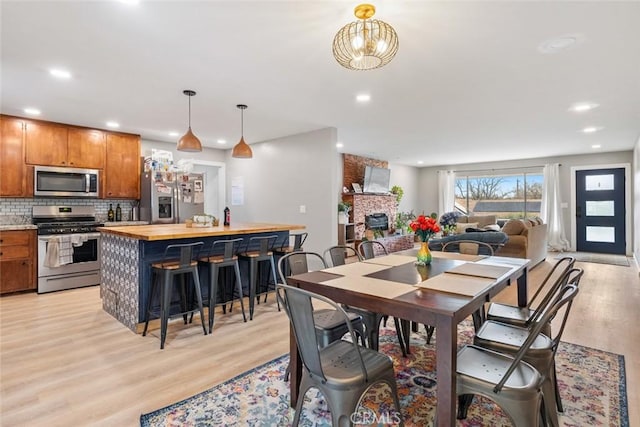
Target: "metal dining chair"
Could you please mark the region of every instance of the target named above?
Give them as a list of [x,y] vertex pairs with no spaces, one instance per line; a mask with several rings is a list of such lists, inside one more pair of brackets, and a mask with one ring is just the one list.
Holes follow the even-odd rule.
[[[377,351],[379,347],[379,337],[380,323],[384,320],[386,327],[386,320],[389,316],[379,313],[373,312],[355,307],[349,306],[347,310],[356,312],[362,316],[365,324],[365,330],[369,347]],[[394,324],[400,347],[404,358],[410,353],[410,322],[402,319],[398,319],[394,317]],[[360,260],[373,259],[379,254],[388,255],[388,251],[384,245],[377,241],[362,241],[358,246],[357,250]]]
[[[340,306],[330,299],[308,291],[278,283],[276,290],[276,296],[289,318],[296,340],[303,367],[298,400],[292,425],[298,426],[306,392],[311,388],[317,388],[325,398],[331,415],[333,426],[352,425],[352,418],[364,394],[373,386],[382,382],[389,386],[396,411],[402,419],[392,358],[388,356],[358,345],[355,332],[347,314]],[[347,326],[352,342],[340,339],[322,347],[318,341],[315,311],[312,301],[317,301],[329,305]]]
[[358,261],[362,261],[362,257],[354,247],[346,245],[336,245],[324,250],[323,257],[332,267],[336,266],[345,265],[347,258],[351,257],[355,257]]
[[489,304],[487,311],[487,319],[524,327],[528,327],[533,322],[541,315],[547,305],[553,298],[554,294],[560,290],[568,278],[567,274],[573,267],[575,263],[575,257],[566,256],[559,259],[545,277],[530,300],[526,307],[521,307],[500,303],[493,302]]
[[[311,271],[328,268],[324,259],[319,253],[299,251],[285,255],[278,260],[278,270],[282,283],[286,284],[287,272],[291,275],[302,274]],[[341,338],[348,333],[348,328],[341,316],[337,315],[335,310],[328,309],[326,310],[320,309],[314,311],[314,316],[319,343],[323,347],[336,340]],[[356,313],[348,312],[347,314],[352,326],[357,333],[359,338],[364,341],[364,330],[362,317]]]
[[[552,280],[551,286],[549,286],[540,303],[535,309],[531,307],[516,307],[501,305],[496,309],[497,304],[491,303],[488,313],[491,313],[491,307],[494,306],[492,314],[488,316],[488,321],[508,325],[512,325],[517,327],[530,329],[534,323],[538,321],[548,308],[554,299],[567,283],[574,283],[577,287],[583,274],[581,269],[570,268],[575,264],[575,259],[571,257],[564,257],[556,263],[543,281],[542,285],[538,289],[531,301],[536,301],[538,295],[542,289],[546,288],[545,283]],[[554,390],[556,401],[556,407],[559,412],[564,412],[558,385],[554,361],[552,374],[554,385]],[[550,321],[542,327],[542,333],[549,337],[552,335],[552,326]],[[504,315],[502,316],[495,315],[496,313]]]
[[458,240],[454,241],[450,241],[446,243],[442,246],[442,252],[457,252],[462,254],[475,255],[485,255],[494,256],[495,252],[493,246],[487,243],[479,241],[471,240]]
[[[549,335],[542,333],[545,324],[537,325],[533,328],[526,328],[490,321],[485,322],[474,337],[474,345],[507,354],[515,355],[534,330],[539,330],[531,345],[524,354],[523,360],[537,369],[543,376],[542,390],[544,406],[551,425],[557,427],[559,424],[554,397],[559,395],[556,379],[555,366],[555,356],[572,305],[571,299],[564,307],[562,318],[555,334]],[[555,317],[560,309],[558,305],[562,298],[566,296],[570,288],[575,288],[576,292],[583,273],[582,269],[573,269],[570,275],[569,284],[563,287],[550,303],[548,311],[540,318],[541,322],[547,316],[547,324]]]
[[380,242],[373,240],[367,240],[360,242],[357,249],[362,259],[370,259],[375,258],[379,254],[388,255],[388,251],[386,247]]
[[[540,336],[544,325],[552,319],[561,308],[565,307],[565,320],[571,304],[578,291],[578,287],[572,283],[563,288],[561,293],[557,295],[552,304],[533,328],[520,330],[510,349],[515,350],[511,355],[476,345],[466,345],[458,352],[457,365],[458,419],[465,419],[474,394],[485,396],[499,405],[515,425],[526,427],[537,427],[541,418],[545,426],[548,419],[553,426],[557,426],[557,415],[550,401],[553,390],[549,389],[550,381],[547,374],[549,368],[541,363],[542,373],[526,360],[535,360],[533,356],[541,348],[552,344]],[[541,351],[551,355],[551,349]],[[549,358],[545,358],[548,365]]]

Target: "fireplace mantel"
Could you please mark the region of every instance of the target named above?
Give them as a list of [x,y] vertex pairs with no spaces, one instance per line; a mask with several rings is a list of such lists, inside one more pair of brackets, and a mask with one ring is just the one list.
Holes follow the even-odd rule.
[[389,225],[392,229],[395,224],[397,209],[397,205],[396,196],[392,194],[387,195],[360,193],[343,194],[343,201],[351,203],[352,208],[349,214],[349,222],[355,223],[355,240],[361,240],[364,235],[365,229],[365,216],[376,213],[386,213],[389,219]]

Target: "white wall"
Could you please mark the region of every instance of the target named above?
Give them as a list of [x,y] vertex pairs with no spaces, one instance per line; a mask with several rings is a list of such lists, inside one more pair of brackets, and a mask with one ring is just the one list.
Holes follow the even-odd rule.
[[[309,235],[304,249],[321,253],[328,247],[337,242],[337,224],[338,182],[338,166],[340,158],[336,149],[337,131],[334,127],[311,132],[284,137],[268,141],[251,144],[253,159],[236,159],[231,157],[231,151],[226,151],[227,179],[227,202],[231,212],[231,220],[245,222],[267,222],[305,225]],[[241,180],[244,186],[244,205],[232,205],[232,189],[235,181]],[[305,206],[307,213],[300,213],[300,206]]]
[[[592,166],[625,163],[632,163],[634,154],[631,150],[630,151],[616,152],[542,158],[501,162],[479,163],[462,165],[429,167],[420,169],[419,176],[419,185],[420,191],[418,199],[418,209],[427,212],[437,211],[438,207],[437,190],[437,171],[442,169],[459,171],[470,170],[486,170],[506,168],[521,168],[532,166],[542,166],[549,163],[561,163],[560,173],[562,201],[571,206],[574,202],[571,198],[571,181],[570,177],[571,167],[588,165]],[[571,227],[571,211],[570,207],[563,211],[563,215],[566,237],[570,241],[573,234]]]
[[391,170],[390,177],[390,188],[396,185],[401,186],[404,192],[403,197],[398,208],[398,212],[405,212],[414,211],[414,213],[418,213],[418,196],[419,192],[418,188],[419,178],[419,168],[416,167],[389,163],[389,169]]

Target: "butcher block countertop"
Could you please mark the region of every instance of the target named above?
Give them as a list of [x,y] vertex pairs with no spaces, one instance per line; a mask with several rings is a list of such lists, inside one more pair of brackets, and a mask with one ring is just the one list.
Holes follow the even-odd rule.
[[97,230],[101,232],[142,240],[151,241],[192,238],[204,237],[227,236],[293,230],[297,230],[307,228],[302,225],[263,223],[234,223],[230,226],[202,227],[192,227],[188,228],[185,224],[158,224],[134,226],[106,227],[101,227]]

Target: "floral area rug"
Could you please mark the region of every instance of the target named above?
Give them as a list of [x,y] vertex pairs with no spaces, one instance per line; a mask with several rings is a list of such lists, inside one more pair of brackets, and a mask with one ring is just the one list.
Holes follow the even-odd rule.
[[[141,427],[214,426],[289,426],[295,412],[289,406],[289,383],[283,380],[288,361],[287,354],[201,393],[169,406],[141,416]],[[624,356],[569,343],[561,343],[557,356],[558,374],[565,413],[560,414],[560,425],[565,427],[598,426],[628,426]],[[406,426],[433,426],[436,398],[435,346],[426,344],[423,329],[411,336],[411,354],[406,358],[401,355],[394,329],[386,327],[381,330],[380,351],[393,357],[396,373],[401,407]],[[476,396],[468,412],[468,419],[456,422],[460,426],[512,426],[511,422],[501,409],[487,399]],[[369,390],[357,414],[377,414],[378,421],[394,424],[393,407],[387,386],[379,386]],[[306,395],[300,426],[331,426],[330,414],[322,395],[312,388]],[[473,332],[470,321],[459,325],[460,344],[472,341]]]

